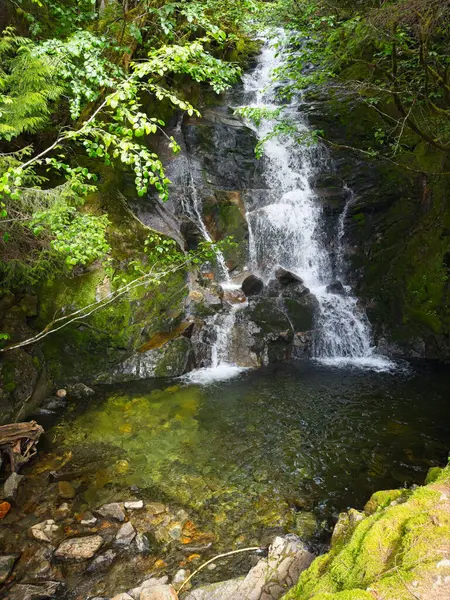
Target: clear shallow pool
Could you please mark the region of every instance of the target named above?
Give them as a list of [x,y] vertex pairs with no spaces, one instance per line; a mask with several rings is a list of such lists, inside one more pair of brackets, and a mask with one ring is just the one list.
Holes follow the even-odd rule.
[[228,547],[239,538],[243,542],[253,542],[275,527],[295,528],[299,513],[313,512],[325,532],[340,511],[350,506],[361,508],[372,492],[379,489],[422,483],[429,467],[445,463],[450,446],[450,374],[444,369],[420,367],[394,372],[372,372],[368,370],[333,368],[311,362],[296,362],[243,373],[232,379],[203,385],[182,381],[147,381],[99,388],[99,394],[85,406],[74,405],[57,426],[50,430],[50,454],[40,460],[57,457],[63,468],[82,472],[81,503],[93,506],[124,495],[131,486],[137,486],[145,496],[181,505],[191,512]]

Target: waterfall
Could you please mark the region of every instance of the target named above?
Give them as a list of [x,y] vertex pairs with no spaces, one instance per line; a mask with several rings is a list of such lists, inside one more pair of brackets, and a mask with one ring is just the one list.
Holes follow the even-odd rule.
[[[268,138],[264,145],[265,177],[268,190],[264,200],[247,207],[247,218],[250,231],[250,258],[252,269],[267,281],[271,279],[277,266],[281,266],[299,275],[319,301],[319,314],[317,320],[317,333],[314,345],[314,355],[318,360],[334,364],[353,364],[381,369],[391,366],[389,361],[375,353],[372,340],[370,323],[348,284],[340,292],[330,291],[329,287],[335,280],[332,263],[332,256],[323,238],[322,226],[322,210],[310,184],[313,172],[327,161],[324,151],[316,146],[300,144],[287,136]],[[272,78],[272,72],[283,63],[283,49],[276,49],[274,43],[267,41],[263,48],[256,68],[244,77],[244,98],[246,106],[272,110],[281,109],[281,117],[294,121],[298,131],[308,132],[308,124],[304,115],[298,112],[298,97],[285,106],[279,103],[276,92],[277,85]],[[339,277],[343,277],[345,219],[352,199],[350,195],[338,224],[336,256],[339,268]],[[272,130],[277,121],[269,116],[256,125],[252,121],[247,123],[261,141]]]

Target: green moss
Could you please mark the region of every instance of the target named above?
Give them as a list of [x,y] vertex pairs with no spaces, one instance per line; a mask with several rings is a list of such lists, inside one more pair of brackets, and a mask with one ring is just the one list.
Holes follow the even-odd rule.
[[425,483],[426,484],[434,483],[441,476],[443,469],[439,467],[433,467],[428,471]]
[[399,490],[382,490],[377,492],[373,494],[369,501],[365,504],[364,511],[369,515],[374,513],[378,510],[382,509],[389,505],[392,502],[405,497],[410,494],[409,490],[397,489]]
[[[447,503],[447,494],[443,494],[442,486],[448,486],[450,481],[450,470],[448,466],[437,475],[437,483],[418,488],[406,495],[403,490],[383,491],[374,495],[368,505],[372,513],[360,520],[352,530],[343,536],[338,536],[338,543],[333,544],[331,551],[315,560],[309,569],[302,574],[297,585],[285,596],[283,600],[351,600],[377,597],[392,600],[405,600],[411,597],[408,586],[414,580],[421,590],[433,584],[441,570],[433,572],[439,560],[445,557],[450,537],[450,514]],[[392,501],[400,499],[404,500],[400,505]],[[423,597],[432,597],[423,592]]]

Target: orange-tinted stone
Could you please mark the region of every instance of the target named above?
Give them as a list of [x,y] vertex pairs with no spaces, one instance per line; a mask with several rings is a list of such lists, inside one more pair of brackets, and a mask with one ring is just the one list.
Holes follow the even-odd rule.
[[8,513],[11,507],[10,503],[9,503],[5,501],[0,503],[0,519],[3,519]]

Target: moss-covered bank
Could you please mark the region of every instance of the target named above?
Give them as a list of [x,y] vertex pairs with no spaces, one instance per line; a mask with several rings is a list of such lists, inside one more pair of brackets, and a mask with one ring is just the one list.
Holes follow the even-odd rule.
[[415,489],[382,491],[373,495],[362,513],[354,510],[341,514],[334,532],[330,552],[317,558],[301,576],[297,585],[285,596],[283,600],[410,600],[414,598],[439,600],[450,597],[450,467],[443,469],[431,469],[426,485]]

